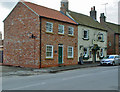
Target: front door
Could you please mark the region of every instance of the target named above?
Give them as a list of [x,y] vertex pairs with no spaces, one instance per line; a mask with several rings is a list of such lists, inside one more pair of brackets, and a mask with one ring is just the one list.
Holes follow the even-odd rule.
[[59,45],[58,50],[58,63],[61,64],[63,63],[63,46],[61,45]]

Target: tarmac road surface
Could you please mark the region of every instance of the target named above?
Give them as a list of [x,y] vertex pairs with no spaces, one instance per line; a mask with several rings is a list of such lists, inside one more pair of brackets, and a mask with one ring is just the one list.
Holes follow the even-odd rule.
[[120,66],[102,66],[100,67],[85,68],[79,69],[66,71],[50,74],[52,73],[46,73],[41,75],[27,76],[15,76],[9,77],[7,76],[2,78],[2,90],[118,90],[118,67]]

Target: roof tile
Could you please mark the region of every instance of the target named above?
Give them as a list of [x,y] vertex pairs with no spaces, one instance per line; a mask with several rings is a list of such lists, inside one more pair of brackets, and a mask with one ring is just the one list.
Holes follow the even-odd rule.
[[22,2],[25,4],[39,15],[45,17],[58,20],[71,23],[76,24],[78,23],[75,22],[71,19],[65,15],[63,14],[59,11],[52,9],[42,6],[29,2],[24,2],[26,1]]

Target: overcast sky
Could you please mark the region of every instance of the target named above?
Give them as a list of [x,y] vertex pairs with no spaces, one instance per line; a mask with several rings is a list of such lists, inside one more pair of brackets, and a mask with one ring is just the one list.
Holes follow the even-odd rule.
[[[97,11],[97,19],[99,22],[100,13],[106,13],[106,18],[107,16],[107,21],[110,22],[118,24],[118,3],[120,0],[68,0],[69,2],[69,10],[70,10],[80,13],[87,15],[91,15],[89,13],[91,9],[92,6],[95,6]],[[0,0],[0,31],[2,31],[2,34],[4,29],[3,25],[3,21],[15,6],[19,0]],[[62,0],[24,0],[27,1],[32,2],[37,4],[40,5],[45,6],[49,8],[55,9],[56,10],[60,10],[60,1]],[[106,5],[106,12],[105,11],[105,3]],[[109,4],[106,4],[107,3]]]

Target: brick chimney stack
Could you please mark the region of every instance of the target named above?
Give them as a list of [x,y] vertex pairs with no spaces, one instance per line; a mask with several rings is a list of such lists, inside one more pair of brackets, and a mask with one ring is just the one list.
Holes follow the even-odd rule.
[[90,17],[91,17],[95,20],[97,20],[97,11],[95,10],[95,6],[93,6],[92,8],[91,6]]
[[101,12],[100,17],[100,23],[102,23],[106,22],[106,18],[103,12],[102,14]]
[[62,0],[61,3],[60,11],[64,13],[65,15],[68,10],[68,4],[69,4],[68,0]]

